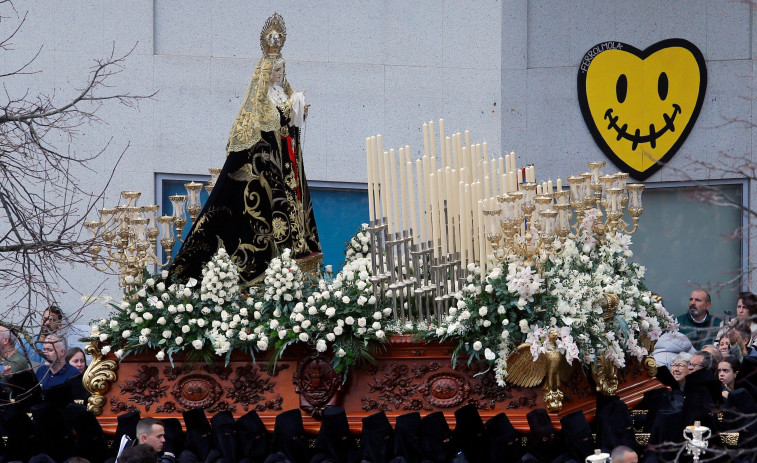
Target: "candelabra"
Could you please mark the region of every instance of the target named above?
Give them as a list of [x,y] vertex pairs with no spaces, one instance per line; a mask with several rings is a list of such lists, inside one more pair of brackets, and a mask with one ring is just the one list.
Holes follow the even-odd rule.
[[[94,267],[101,271],[116,271],[119,276],[119,285],[126,295],[140,283],[143,270],[147,265],[168,266],[171,261],[172,250],[178,240],[182,242],[182,231],[188,220],[195,221],[201,209],[200,194],[203,184],[194,181],[184,184],[188,195],[174,195],[169,197],[173,207],[173,215],[157,216],[159,205],[136,206],[142,192],[129,190],[120,193],[126,204],[120,204],[112,208],[99,209],[100,220],[85,222],[84,226],[92,233],[92,244],[88,249]],[[221,169],[210,169],[212,176],[207,188],[210,192]],[[166,254],[166,259],[159,258],[158,241]]]
[[[628,173],[601,175],[600,169],[605,166],[605,162],[592,162],[588,164],[591,171],[567,178],[570,190],[542,191],[535,182],[521,183],[518,190],[497,196],[498,208],[488,208],[483,211],[486,230],[485,237],[491,243],[494,257],[501,261],[512,255],[527,265],[535,266],[550,254],[557,239],[563,242],[579,233],[588,214],[593,210],[594,218],[591,231],[601,240],[605,235],[619,233],[633,234],[637,231],[639,218],[643,211],[641,196],[644,184],[627,184]],[[632,225],[623,218],[626,211],[632,220]]]
[[694,425],[687,426],[683,432],[683,436],[686,441],[686,448],[688,455],[693,455],[693,462],[698,462],[700,455],[706,452],[708,445],[707,441],[711,434],[711,430],[705,426],[701,426],[700,421],[695,421]]

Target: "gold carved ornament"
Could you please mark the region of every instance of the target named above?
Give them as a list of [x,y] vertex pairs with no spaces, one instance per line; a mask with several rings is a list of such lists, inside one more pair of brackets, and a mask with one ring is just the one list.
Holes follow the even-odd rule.
[[117,377],[116,373],[118,366],[116,362],[112,360],[105,360],[100,350],[100,345],[99,341],[91,338],[91,342],[85,348],[85,352],[92,357],[92,361],[86,370],[83,376],[83,384],[85,388],[91,395],[88,400],[87,406],[87,410],[98,416],[102,413],[107,400],[104,395],[108,392],[110,385],[116,381]]
[[[592,371],[592,375],[596,384],[596,391],[606,395],[614,395],[618,387],[618,369],[612,361],[603,355],[598,357],[597,361]],[[605,293],[599,303],[599,305],[603,311],[603,318],[606,324],[612,323],[615,317],[617,308],[619,304],[619,299],[617,295],[609,293]]]
[[562,384],[567,382],[570,378],[571,368],[563,356],[556,348],[557,330],[550,329],[548,345],[551,350],[542,354],[534,361],[530,349],[531,343],[525,343],[518,346],[517,351],[508,358],[508,371],[507,382],[522,387],[533,387],[543,383],[545,408],[550,412],[561,411],[564,395],[560,388]]

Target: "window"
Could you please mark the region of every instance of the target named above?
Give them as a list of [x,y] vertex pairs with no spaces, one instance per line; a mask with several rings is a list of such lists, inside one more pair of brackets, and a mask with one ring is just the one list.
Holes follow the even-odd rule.
[[362,223],[369,222],[367,184],[326,182],[309,182],[310,190],[320,242],[324,256],[323,261],[324,265],[331,265],[336,272],[344,260],[345,243],[358,231]]
[[[672,183],[668,184],[648,185],[642,197],[644,212],[640,219],[638,231],[632,237],[633,260],[647,267],[646,283],[651,291],[663,297],[663,302],[668,311],[676,316],[686,312],[688,298],[692,289],[701,286],[710,291],[712,299],[712,313],[722,315],[729,310],[734,317],[737,297],[743,280],[740,276],[744,270],[746,243],[732,234],[745,223],[741,211],[734,208],[713,205],[701,199],[702,186],[692,183]],[[706,182],[732,200],[747,204],[745,183],[736,181]],[[724,286],[719,286],[735,279],[734,283]]]

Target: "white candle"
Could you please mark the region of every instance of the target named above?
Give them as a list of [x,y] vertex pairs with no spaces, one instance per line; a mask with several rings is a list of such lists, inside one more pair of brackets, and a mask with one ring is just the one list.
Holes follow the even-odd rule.
[[390,149],[389,154],[389,161],[390,177],[392,201],[392,205],[393,211],[391,211],[392,217],[392,232],[399,232],[401,229],[401,222],[400,195],[400,191],[396,176],[396,154],[395,149]]
[[517,177],[516,171],[510,171],[508,174],[508,192],[512,192],[517,191],[518,188]]
[[424,123],[423,126],[424,147],[424,156],[428,156],[429,154],[429,139],[428,124]]
[[517,178],[517,186],[516,190],[519,189],[520,185],[521,184],[523,180],[522,169],[518,169],[516,170]]
[[470,151],[471,147],[470,137],[470,133],[467,129],[464,133],[465,137],[465,144],[469,151]]
[[460,234],[460,251],[461,263],[463,267],[467,267],[468,238],[468,233],[469,229],[466,220],[466,215],[468,212],[468,206],[465,200],[465,185],[463,181],[458,181],[459,214],[458,219]]
[[473,210],[470,184],[464,184],[465,214],[463,225],[466,231],[466,248],[468,253],[467,258],[467,263],[475,261],[475,249],[473,246],[473,237],[474,231],[472,225],[472,218],[471,214]]
[[439,215],[440,238],[441,242],[441,250],[442,254],[447,254],[449,251],[447,240],[447,224],[445,218],[445,193],[441,179],[445,175],[441,169],[437,171],[437,196]]
[[436,199],[437,192],[436,183],[436,175],[432,173],[427,177],[429,181],[428,181],[430,193],[429,198],[429,203],[431,214],[431,235],[432,247],[434,250],[434,257],[439,257],[438,246],[437,246],[439,238],[439,229],[438,212],[437,208],[438,203]]
[[428,220],[429,211],[428,213],[425,200],[425,185],[423,179],[423,166],[422,161],[419,159],[415,161],[416,169],[417,188],[419,209],[420,214],[419,219],[419,236],[422,241],[429,241]]
[[478,201],[477,206],[477,211],[478,223],[477,230],[479,245],[479,259],[481,270],[481,279],[484,280],[487,270],[487,260],[486,243],[487,241],[484,235],[485,231],[482,225],[484,220],[483,213],[484,206],[483,205],[483,201]]
[[496,196],[498,190],[497,186],[497,182],[498,178],[497,171],[496,159],[491,159],[490,164],[490,174],[492,187],[491,194],[492,197]]
[[405,149],[401,146],[398,151],[398,161],[397,165],[399,169],[400,199],[400,208],[399,213],[402,223],[402,227],[397,227],[401,230],[410,230],[408,208],[410,200],[407,194],[406,175],[405,177],[403,167],[405,163]]
[[[440,119],[439,122],[440,156],[440,162],[442,163],[442,167],[446,166],[447,158],[445,138],[445,132],[444,119]],[[441,181],[437,177],[437,182]]]
[[562,181],[559,177],[557,180],[556,187],[557,185],[557,192],[562,191]]
[[539,195],[541,195],[543,190],[542,185],[537,184],[536,194]]
[[374,223],[375,220],[374,202],[373,189],[373,175],[372,156],[371,137],[366,137],[366,153],[367,171],[367,175],[369,203],[369,220]]
[[505,193],[509,191],[508,176],[504,173],[500,175],[500,193],[504,194]]
[[436,156],[435,137],[435,133],[433,120],[428,123],[429,133],[429,146],[430,154],[431,158]]
[[503,193],[507,191],[506,189],[505,182],[505,177],[503,176],[506,172],[504,166],[504,159],[501,155],[498,159],[498,168],[499,172],[498,173],[500,177],[499,192],[499,193]]
[[547,193],[552,194],[554,190],[553,189],[553,183],[551,179],[547,181]]
[[457,188],[457,179],[456,181],[457,172],[449,167],[447,167],[446,170],[446,189],[445,187],[447,202],[447,217],[449,233],[449,246],[450,252],[454,253],[459,247],[457,241],[459,237],[456,229],[457,221],[457,210],[456,206]]
[[453,145],[451,137],[447,136],[445,139],[445,152],[447,156],[444,164],[442,168],[452,167],[454,162],[454,156]]
[[410,148],[407,144],[405,147],[405,160],[407,180],[407,185],[409,209],[408,214],[408,229],[414,229],[414,234],[411,236],[420,236],[420,226],[416,214],[415,205],[416,197],[414,193],[413,182],[413,174],[412,163],[410,160]]

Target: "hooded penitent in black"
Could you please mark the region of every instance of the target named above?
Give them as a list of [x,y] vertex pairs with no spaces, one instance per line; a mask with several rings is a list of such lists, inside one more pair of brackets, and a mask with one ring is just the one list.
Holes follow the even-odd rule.
[[472,404],[468,404],[455,411],[456,424],[453,434],[453,441],[458,450],[462,452],[470,462],[480,462],[484,463],[489,461],[489,450],[488,437],[486,433],[485,427],[477,408]]
[[383,411],[381,411],[362,419],[362,428],[360,444],[360,456],[362,461],[366,461],[372,463],[386,463],[391,459],[393,452],[393,436],[394,432],[388,419]]
[[554,426],[548,413],[545,409],[537,409],[527,413],[527,419],[530,429],[528,440],[529,453],[535,457],[540,461],[546,461],[550,462],[556,458],[561,452],[557,431]]
[[422,456],[424,460],[428,460],[435,463],[441,463],[450,460],[454,453],[452,445],[452,433],[442,411],[427,414],[421,421]]
[[594,454],[595,445],[591,429],[582,410],[579,410],[562,417],[560,421],[562,426],[561,436],[564,448],[569,456],[579,461],[584,461],[587,456]]
[[291,463],[308,463],[310,459],[301,412],[299,409],[293,409],[279,414],[276,418],[272,442],[272,452],[281,452],[289,459]]
[[340,407],[328,407],[323,412],[321,425],[316,444],[317,453],[323,456],[322,461],[333,461],[337,463],[350,463],[358,461],[359,456],[353,439],[349,429],[348,420],[344,408]]
[[409,463],[419,463],[421,460],[421,415],[417,412],[412,412],[398,416],[395,423],[394,440],[394,455]]
[[[201,461],[205,461],[210,454],[213,447],[211,426],[205,414],[204,410],[199,408],[183,412],[183,416],[186,430],[187,450]],[[180,457],[182,461],[187,460],[189,455]]]
[[602,396],[597,398],[598,410],[595,420],[595,428],[597,432],[597,446],[603,449],[610,451],[619,445],[623,445],[633,449],[636,447],[635,432],[633,426],[633,421],[626,405],[618,396]]
[[240,440],[242,455],[254,463],[259,463],[264,461],[270,452],[269,437],[265,426],[256,411],[252,410],[236,420],[237,432]]
[[523,454],[522,441],[516,430],[510,421],[503,412],[489,419],[486,423],[486,428],[489,439],[489,449],[490,461],[494,462],[513,463],[518,461]]
[[233,416],[230,411],[223,411],[218,413],[211,418],[212,433],[215,446],[221,453],[224,463],[235,463],[239,461],[241,457],[240,446],[237,433],[236,424]]

